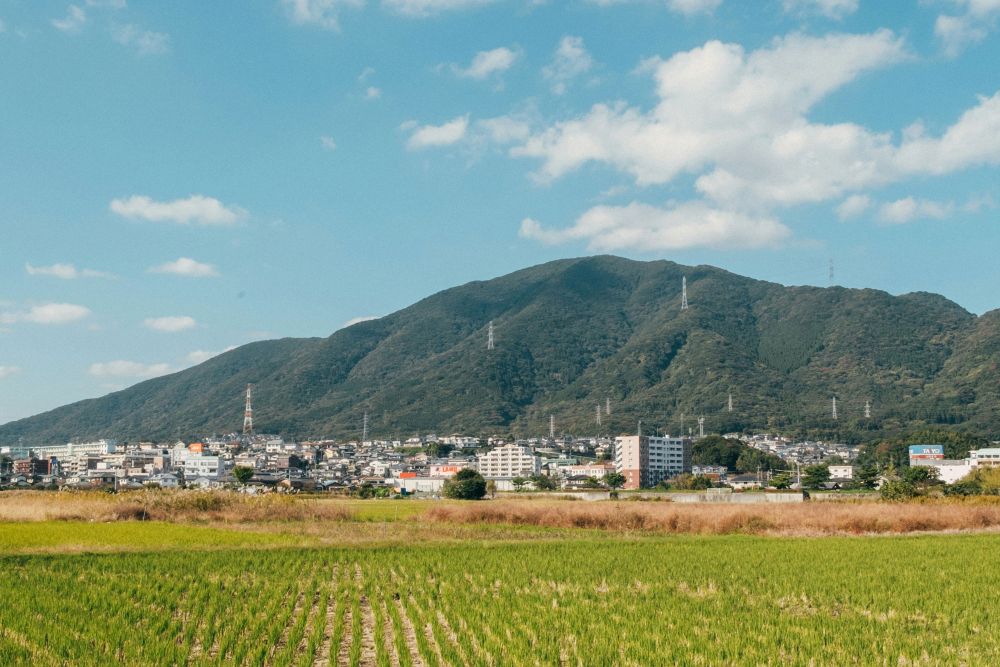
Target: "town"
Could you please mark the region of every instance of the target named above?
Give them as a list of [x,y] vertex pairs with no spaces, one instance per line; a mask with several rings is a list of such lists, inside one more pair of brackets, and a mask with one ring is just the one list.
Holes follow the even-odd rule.
[[[82,489],[197,488],[240,488],[248,492],[293,491],[341,492],[375,496],[398,495],[438,496],[445,482],[463,468],[479,471],[495,491],[552,490],[604,490],[609,486],[632,490],[667,486],[684,476],[704,477],[715,486],[743,490],[768,487],[774,480],[791,477],[789,488],[800,488],[803,468],[825,463],[830,473],[825,488],[838,488],[853,481],[859,448],[842,444],[800,441],[778,435],[724,435],[759,451],[777,456],[787,464],[784,476],[776,469],[739,474],[725,466],[692,464],[692,450],[698,438],[636,435],[611,438],[540,437],[507,442],[504,438],[428,434],[403,440],[368,439],[345,442],[330,440],[291,442],[276,436],[235,433],[188,442],[120,444],[113,439],[57,445],[0,448],[0,488]],[[973,450],[965,460],[945,460],[942,445],[910,446],[910,465],[934,466],[941,481],[952,484],[979,466],[1000,463],[1000,449]]]

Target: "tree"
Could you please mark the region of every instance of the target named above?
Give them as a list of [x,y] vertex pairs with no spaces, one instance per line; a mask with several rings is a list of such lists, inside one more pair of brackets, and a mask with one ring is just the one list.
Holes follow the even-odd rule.
[[792,482],[791,474],[787,472],[782,472],[773,476],[771,479],[770,485],[777,489],[781,490],[790,489]]
[[680,490],[704,490],[712,487],[712,483],[711,479],[702,475],[695,476],[689,473],[682,473],[674,478],[670,486],[675,489]]
[[480,473],[471,469],[463,469],[445,482],[442,491],[445,497],[453,499],[476,500],[482,499],[486,494],[486,481]]
[[877,487],[879,475],[878,469],[873,465],[869,464],[857,467],[854,477],[855,482],[862,488],[873,489]]
[[605,474],[604,480],[605,484],[614,492],[617,488],[623,487],[626,482],[626,478],[622,473],[615,472]]
[[908,500],[918,495],[918,491],[912,483],[898,479],[894,479],[885,481],[880,489],[881,499],[892,501]]
[[490,479],[486,483],[486,492],[490,495],[491,499],[495,498],[497,490],[497,486],[495,480]]
[[538,474],[530,476],[530,482],[534,485],[537,490],[546,491],[552,491],[558,489],[558,484],[555,479],[546,475]]
[[523,477],[516,477],[511,480],[513,485],[516,492],[522,491],[529,482],[529,480]]
[[255,473],[254,468],[249,466],[235,466],[232,472],[234,477],[241,486],[246,486]]
[[802,483],[805,488],[810,489],[816,489],[821,488],[824,484],[830,480],[831,475],[828,464],[817,464],[805,468]]

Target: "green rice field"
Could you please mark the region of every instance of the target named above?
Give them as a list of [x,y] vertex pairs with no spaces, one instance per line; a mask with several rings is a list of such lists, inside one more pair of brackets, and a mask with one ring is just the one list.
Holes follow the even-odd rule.
[[[124,664],[287,665],[823,665],[1000,664],[1000,614],[992,562],[1000,551],[1000,536],[993,534],[886,537],[784,538],[744,536],[603,537],[584,532],[575,538],[479,543],[473,540],[355,547],[281,546],[281,536],[244,533],[219,538],[208,527],[180,547],[152,544],[115,553],[18,554],[10,524],[0,526],[0,665]],[[117,531],[135,531],[140,543],[149,524],[125,523],[112,526]],[[222,544],[215,539],[232,541],[207,551],[195,542]]]

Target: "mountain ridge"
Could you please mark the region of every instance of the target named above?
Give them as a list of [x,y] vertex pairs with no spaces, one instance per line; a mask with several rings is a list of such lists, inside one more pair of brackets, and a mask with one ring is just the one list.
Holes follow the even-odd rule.
[[[849,440],[890,433],[919,424],[1000,433],[996,407],[1000,380],[993,354],[1000,351],[1000,310],[977,316],[942,296],[921,291],[895,296],[881,290],[790,286],[749,278],[707,265],[688,267],[665,260],[642,262],[604,255],[554,261],[443,290],[389,315],[343,328],[324,338],[284,338],[247,344],[177,373],[148,380],[103,397],[78,402],[0,426],[0,443],[36,443],[95,437],[166,439],[235,431],[241,424],[243,386],[255,383],[255,420],[261,430],[301,437],[358,437],[364,412],[369,412],[374,436],[395,437],[430,431],[530,435],[546,432],[550,413],[562,432],[597,434],[595,406],[611,398],[612,414],[603,416],[600,433],[633,431],[638,418],[650,427],[677,433],[684,413],[689,428],[695,415],[705,415],[709,430],[782,429]],[[680,278],[687,277],[690,309],[680,310]],[[485,350],[488,322],[495,322],[496,350]],[[837,394],[843,418],[834,423],[827,409]],[[874,404],[873,419],[863,419],[861,407],[867,399]],[[734,412],[724,410],[729,392],[734,395]]]

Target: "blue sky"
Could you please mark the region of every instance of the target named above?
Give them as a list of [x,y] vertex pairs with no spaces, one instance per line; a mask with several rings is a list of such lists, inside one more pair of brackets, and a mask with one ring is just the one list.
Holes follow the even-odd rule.
[[438,290],[561,257],[603,253],[714,266],[781,283],[827,285],[831,259],[837,284],[898,292],[937,291],[977,314],[997,307],[1000,181],[1000,0],[775,0],[752,3],[729,0],[255,0],[244,2],[108,0],[0,0],[0,423],[186,367],[235,345],[264,337],[326,336],[351,320],[390,313]]

